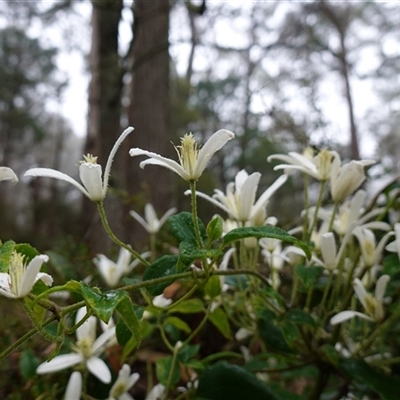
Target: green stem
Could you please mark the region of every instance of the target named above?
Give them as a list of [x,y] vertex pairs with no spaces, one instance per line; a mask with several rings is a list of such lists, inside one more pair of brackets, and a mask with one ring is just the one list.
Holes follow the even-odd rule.
[[194,227],[198,248],[203,248],[203,242],[201,236],[200,231],[197,214],[197,207],[196,186],[196,181],[193,180],[189,182],[190,184],[191,196],[192,216]]
[[169,391],[172,385],[172,383],[174,372],[175,366],[177,361],[177,357],[179,352],[180,346],[179,348],[175,346],[175,347],[173,350],[172,360],[170,369],[165,393],[163,398],[165,399],[163,400],[167,400],[168,398]]
[[129,251],[133,256],[141,261],[145,266],[149,266],[150,264],[147,260],[142,257],[141,255],[128,245],[123,242],[117,238],[111,229],[108,222],[105,211],[104,206],[102,201],[98,202],[97,203],[97,204],[100,216],[103,226],[111,240],[119,246]]

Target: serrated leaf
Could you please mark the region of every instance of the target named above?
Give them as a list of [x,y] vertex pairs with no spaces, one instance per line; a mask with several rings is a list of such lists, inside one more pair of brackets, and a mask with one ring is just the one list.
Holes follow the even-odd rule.
[[136,347],[140,345],[141,339],[142,338],[140,324],[137,314],[138,310],[136,310],[128,294],[124,292],[127,295],[123,297],[121,301],[119,301],[116,307],[116,311],[118,312],[119,316],[132,333],[132,337],[129,341],[134,341]]
[[[151,280],[172,275],[177,273],[176,267],[178,260],[178,256],[174,255],[165,255],[158,259],[147,268],[144,274],[143,279],[145,281]],[[162,294],[165,288],[171,284],[174,281],[172,280],[164,282],[155,284],[152,286],[147,288],[150,294],[154,296]]]
[[199,299],[188,299],[190,300],[185,300],[179,303],[170,310],[170,312],[177,312],[187,314],[191,314],[198,313],[204,311],[203,302]]
[[280,397],[277,397],[269,386],[255,377],[252,373],[236,365],[231,365],[224,362],[219,362],[205,369],[203,373],[200,377],[197,392],[197,399],[218,400],[224,399],[235,400],[241,400],[245,399],[258,400],[280,400]]
[[223,230],[223,222],[221,217],[217,216],[211,220],[207,226],[206,231],[208,238],[208,243],[209,245],[216,240],[217,240],[222,236]]
[[295,270],[295,272],[300,279],[306,289],[313,287],[318,277],[322,272],[323,268],[318,266],[314,266],[296,265]]
[[379,394],[382,400],[396,400],[400,399],[400,380],[387,375],[378,370],[375,369],[370,366],[363,360],[348,358],[344,358],[339,361],[340,369],[352,378],[365,385]]
[[[172,216],[168,219],[169,227],[170,232],[179,243],[185,241],[196,245],[197,243],[194,227],[193,221],[192,214],[188,212],[182,212]],[[201,236],[204,242],[207,238],[206,231],[204,225],[198,217],[198,222]]]
[[15,243],[15,242],[10,240],[10,241],[5,242],[0,248],[0,272],[3,273],[7,273],[9,269],[9,265],[11,256],[16,244]]
[[106,323],[108,323],[113,313],[117,306],[122,300],[128,296],[127,292],[114,290],[111,290],[105,293],[100,293],[86,284],[81,281],[81,291],[82,295],[87,303],[93,311],[100,319]]
[[166,318],[164,322],[164,325],[169,324],[174,326],[178,329],[184,332],[189,334],[191,331],[191,329],[188,324],[179,318],[178,317],[170,316]]
[[305,243],[294,237],[290,235],[285,231],[279,228],[273,226],[267,225],[269,226],[252,227],[248,227],[236,228],[230,231],[224,236],[223,241],[224,246],[235,241],[250,237],[261,238],[272,238],[287,242],[301,248],[304,252],[307,258],[310,259],[311,257],[311,252],[309,248]]
[[311,315],[301,310],[297,309],[292,309],[287,312],[285,316],[285,319],[290,321],[296,324],[312,326],[315,326],[316,324],[314,320]]
[[[173,363],[173,359],[172,355],[167,357],[158,359],[156,363],[156,374],[159,381],[166,387],[170,384],[173,386],[177,384],[180,378],[180,373],[179,366],[177,362]],[[171,375],[171,381],[169,378]]]
[[196,244],[190,242],[184,241],[179,244],[179,248],[180,258],[185,265],[191,265],[194,261],[198,259],[211,258],[216,258],[222,255],[224,253],[218,249],[199,249]]
[[217,308],[211,313],[210,314],[209,319],[225,338],[230,339],[231,339],[231,329],[228,318],[226,314],[221,308]]

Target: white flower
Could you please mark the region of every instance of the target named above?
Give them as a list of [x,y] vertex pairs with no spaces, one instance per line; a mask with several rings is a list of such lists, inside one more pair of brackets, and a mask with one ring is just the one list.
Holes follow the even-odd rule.
[[364,170],[364,167],[374,164],[376,161],[368,160],[352,161],[344,165],[340,166],[341,161],[339,156],[332,161],[331,184],[331,193],[332,199],[336,202],[340,202],[344,200],[358,188],[363,183],[366,178]]
[[74,371],[71,375],[69,380],[67,386],[64,398],[64,400],[79,400],[81,399],[82,389],[82,376],[80,372],[76,371]]
[[133,131],[133,127],[129,127],[123,132],[114,145],[109,155],[106,166],[103,180],[102,177],[102,169],[101,165],[97,164],[97,158],[89,154],[83,158],[86,159],[80,164],[79,171],[80,178],[83,184],[81,184],[69,176],[59,171],[47,168],[34,168],[27,171],[24,176],[38,177],[37,176],[54,178],[68,182],[73,185],[92,201],[98,202],[104,199],[106,195],[108,187],[108,183],[111,170],[112,163],[117,150],[127,135]]
[[29,294],[37,280],[42,280],[47,286],[51,286],[53,279],[49,274],[39,272],[43,263],[48,262],[48,255],[40,255],[36,256],[26,265],[23,255],[14,251],[11,256],[8,273],[0,273],[0,294],[13,299],[24,297]]
[[153,300],[153,305],[156,307],[163,308],[167,307],[172,303],[172,299],[164,297],[163,293],[159,295],[154,297]]
[[234,134],[228,130],[222,129],[214,133],[207,141],[200,150],[192,134],[187,134],[182,138],[180,146],[175,147],[178,153],[179,163],[173,160],[164,157],[158,154],[137,148],[130,149],[129,153],[132,157],[140,155],[145,155],[150,158],[140,163],[141,168],[148,164],[159,165],[171,170],[179,175],[186,181],[195,181],[201,176],[212,156],[226,144],[230,140],[234,138]]
[[336,268],[338,260],[337,259],[337,253],[336,244],[333,232],[328,232],[321,235],[320,243],[322,256],[324,263],[325,268],[332,271]]
[[[39,365],[36,371],[39,375],[58,371],[80,364],[84,364],[91,373],[104,383],[111,383],[111,374],[105,362],[97,356],[103,351],[109,340],[113,338],[115,334],[115,327],[105,330],[96,340],[96,332],[97,318],[91,315],[76,331],[77,342],[72,347],[73,352],[57,356],[48,362],[45,362]],[[86,308],[82,308],[78,310],[76,317],[76,324],[86,315]]]
[[[265,208],[269,199],[282,184],[286,182],[288,176],[284,175],[280,176],[259,198],[255,203],[255,199],[261,174],[257,172],[250,175],[244,170],[240,170],[235,177],[235,182],[230,182],[227,186],[225,195],[219,188],[214,190],[215,194],[211,197],[201,192],[196,191],[196,195],[205,199],[227,212],[231,217],[238,221],[245,222],[252,220],[260,221],[260,213],[262,216],[261,220],[265,221]],[[191,193],[186,190],[185,194]]]
[[[123,275],[129,273],[136,266],[140,263],[140,259],[136,259],[132,262],[130,262],[131,258],[131,253],[127,249],[121,248],[119,252],[118,259],[116,263],[104,255],[99,253],[93,260],[103,278],[109,287],[115,287],[118,283]],[[144,258],[148,257],[151,253],[147,252],[140,255]]]
[[392,242],[385,247],[386,250],[390,252],[397,252],[399,258],[400,260],[400,223],[395,223],[394,225],[395,237],[395,241]]
[[0,166],[0,181],[6,180],[10,180],[14,183],[16,183],[18,182],[18,178],[14,172],[11,168],[2,166],[1,168]]
[[370,267],[374,266],[377,262],[383,251],[384,247],[389,239],[395,233],[390,232],[383,236],[377,246],[376,241],[374,233],[369,229],[358,226],[353,230],[353,233],[357,238],[359,242],[361,250],[362,258],[366,267]]
[[147,395],[145,399],[146,400],[160,400],[162,399],[164,394],[165,394],[165,386],[164,386],[160,383],[159,383],[153,387]]
[[138,380],[139,378],[139,374],[134,372],[131,376],[131,369],[129,365],[125,364],[120,369],[118,377],[116,381],[112,387],[110,391],[109,398],[108,400],[134,400],[132,396],[128,393],[127,393]]
[[174,214],[177,210],[175,207],[170,209],[162,216],[160,220],[158,218],[153,206],[149,203],[147,203],[144,210],[145,218],[143,219],[139,214],[132,210],[128,213],[135,219],[146,229],[148,233],[153,234],[158,233],[162,226],[167,220],[170,216]]
[[274,170],[284,169],[285,171],[298,170],[311,176],[320,181],[325,181],[330,178],[332,164],[334,159],[340,158],[337,152],[325,149],[314,155],[314,150],[307,148],[303,155],[296,152],[289,152],[288,155],[284,155],[278,154],[269,156],[266,160],[270,161],[275,159],[284,161],[287,164],[281,164],[274,167]]
[[372,295],[366,292],[365,288],[361,281],[357,278],[353,281],[353,286],[357,296],[362,304],[365,311],[365,313],[350,310],[341,312],[332,317],[330,321],[331,325],[336,325],[356,316],[368,320],[378,322],[382,321],[384,317],[383,304],[383,299],[387,284],[390,279],[389,275],[382,275],[377,281],[375,289],[375,296]]

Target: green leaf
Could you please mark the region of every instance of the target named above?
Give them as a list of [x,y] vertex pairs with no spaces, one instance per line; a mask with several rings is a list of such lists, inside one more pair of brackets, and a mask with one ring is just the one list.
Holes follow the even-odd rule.
[[236,365],[231,365],[225,362],[219,362],[205,369],[203,373],[200,377],[197,392],[197,399],[218,400],[224,399],[235,400],[251,399],[252,400],[280,400],[280,397],[276,396],[268,385],[259,380],[250,372]]
[[190,334],[191,330],[191,329],[188,324],[179,318],[178,317],[170,316],[171,317],[167,317],[164,322],[164,325],[169,324],[174,326],[178,329],[186,333]]
[[[180,378],[180,371],[178,363],[176,361],[173,366],[173,356],[168,356],[170,357],[162,358],[158,359],[156,363],[156,374],[159,381],[166,387],[170,384],[173,386],[177,384]],[[169,381],[170,374],[172,378],[170,382]]]
[[191,265],[194,261],[198,259],[209,258],[216,258],[222,255],[224,253],[218,249],[199,249],[196,244],[190,242],[184,241],[179,244],[179,249],[180,257],[182,261],[185,265]]
[[265,344],[272,348],[272,349],[287,353],[292,353],[292,351],[288,345],[286,341],[282,331],[279,327],[274,324],[273,320],[268,319],[263,317],[258,320],[258,326],[261,337]]
[[399,258],[397,254],[391,254],[387,256],[386,256],[383,263],[383,273],[388,275],[392,277],[400,272],[400,263]]
[[81,282],[81,292],[85,300],[90,307],[99,318],[106,323],[108,323],[113,313],[117,306],[122,300],[128,296],[127,292],[114,290],[111,290],[103,294],[96,290],[90,287],[86,283]]
[[221,286],[219,276],[212,276],[208,281],[204,287],[205,293],[209,298],[213,299],[218,296],[221,292]]
[[179,303],[171,309],[171,312],[177,312],[187,314],[193,314],[205,311],[204,310],[203,303],[200,299],[188,299],[190,300],[186,300]]
[[228,318],[226,314],[221,308],[217,308],[210,314],[209,319],[225,338],[230,339],[231,339],[231,329]]
[[[178,256],[174,255],[165,255],[158,259],[147,268],[142,279],[146,281],[177,274],[176,267],[178,260]],[[151,295],[155,296],[163,293],[164,289],[172,283],[173,283],[173,279],[165,282],[154,284],[153,286],[146,288]]]
[[9,269],[9,265],[12,253],[14,250],[15,246],[15,242],[10,240],[10,241],[5,242],[0,248],[0,272],[3,273],[7,273]]
[[296,324],[312,326],[315,326],[316,324],[314,320],[311,315],[301,310],[297,309],[292,309],[287,312],[285,316],[285,319],[290,321]]
[[189,362],[198,352],[200,348],[200,344],[195,344],[197,345],[184,345],[180,350],[179,348],[178,358],[180,362],[184,363],[184,364]]
[[314,266],[296,265],[295,270],[295,272],[300,279],[306,289],[313,287],[318,277],[322,272],[323,268],[318,266]]
[[119,316],[132,333],[132,337],[130,341],[134,341],[136,343],[136,347],[140,345],[141,339],[141,331],[140,324],[139,320],[137,316],[137,311],[134,306],[127,292],[121,292],[126,294],[118,303],[116,307],[117,313],[118,311]]
[[287,321],[283,322],[280,326],[280,330],[281,329],[286,342],[289,344],[291,344],[298,339],[299,339],[300,335],[300,334],[295,324]]
[[379,394],[382,400],[396,400],[400,399],[400,380],[387,375],[378,370],[374,369],[362,360],[347,358],[342,358],[339,363],[340,369],[352,378],[368,387]]
[[208,245],[209,245],[216,240],[218,240],[221,236],[223,232],[223,222],[221,217],[217,216],[211,220],[207,226],[206,231],[208,238]]
[[36,370],[39,364],[39,361],[32,349],[28,349],[23,351],[20,357],[19,362],[19,367],[22,375],[25,380],[29,379],[35,376],[36,374]]
[[[168,219],[169,227],[170,231],[174,237],[179,243],[185,241],[193,244],[197,244],[196,238],[193,221],[192,214],[188,212],[182,212],[172,216]],[[200,219],[198,219],[200,234],[203,240],[206,241],[207,239],[206,231],[204,225]]]
[[31,261],[32,259],[40,254],[37,249],[36,249],[29,244],[25,243],[20,243],[22,244],[16,244],[15,246],[15,250],[19,253],[24,255],[25,256],[25,260],[27,263]]
[[129,341],[132,337],[132,332],[121,318],[119,318],[116,324],[116,334],[117,340],[120,346],[124,347]]
[[337,366],[339,362],[339,357],[338,353],[334,347],[334,346],[327,344],[326,344],[321,347],[321,349],[322,351],[330,362],[334,365]]
[[134,335],[132,335],[128,342],[125,345],[123,349],[121,360],[121,363],[125,362],[126,358],[139,346],[139,344]]
[[225,246],[230,243],[238,240],[250,237],[263,238],[272,238],[287,242],[299,247],[304,251],[308,259],[312,258],[311,257],[311,252],[307,245],[303,242],[296,238],[290,235],[285,231],[279,228],[273,226],[267,225],[269,226],[253,227],[249,227],[237,228],[230,231],[224,236],[223,241],[223,245]]

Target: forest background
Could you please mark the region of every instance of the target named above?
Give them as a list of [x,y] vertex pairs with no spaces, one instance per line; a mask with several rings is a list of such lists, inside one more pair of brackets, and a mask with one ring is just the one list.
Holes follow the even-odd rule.
[[[123,239],[133,238],[140,244],[144,231],[127,213],[131,208],[141,213],[146,202],[151,201],[160,214],[172,206],[187,210],[189,206],[180,183],[168,172],[157,168],[138,169],[138,160],[130,158],[127,150],[132,147],[146,148],[164,155],[173,155],[173,146],[185,132],[193,132],[202,143],[217,129],[224,128],[234,131],[237,138],[217,154],[199,190],[209,193],[216,187],[223,187],[241,169],[262,172],[261,191],[277,178],[265,159],[272,153],[303,150],[307,145],[338,150],[344,159],[374,158],[380,162],[369,171],[376,178],[387,178],[399,172],[400,164],[399,130],[400,8],[397,2],[331,2],[323,0],[308,2],[133,1],[8,1],[0,3],[0,164],[13,168],[20,176],[31,166],[50,167],[76,177],[82,154],[93,153],[103,165],[115,140],[127,125],[135,126],[135,131],[121,148],[113,168],[111,187],[106,206],[112,216],[112,226]],[[100,228],[96,209],[71,186],[60,180],[22,180],[12,191],[8,182],[0,187],[0,238],[30,242],[41,250],[54,249],[59,253],[82,258],[89,263],[94,254],[112,249],[112,243]],[[288,224],[299,210],[300,187],[292,180],[283,190],[278,204],[271,204],[270,212]],[[89,87],[81,89],[75,101],[78,112],[65,115],[66,96],[71,97],[69,85],[80,62],[86,69]],[[84,136],[76,129],[87,108],[87,130]],[[216,211],[200,203],[200,214],[209,217]]]
[[[400,169],[400,74],[400,5],[396,2],[336,2],[322,0],[307,2],[233,1],[195,1],[101,0],[22,1],[8,0],[0,2],[0,165],[13,168],[21,178],[19,183],[2,182],[0,189],[0,239],[31,243],[42,253],[51,254],[49,269],[57,282],[84,279],[93,268],[93,256],[99,252],[115,257],[118,251],[101,227],[96,207],[70,185],[55,179],[26,180],[21,177],[27,169],[38,166],[56,169],[76,177],[82,154],[93,153],[103,167],[111,148],[125,127],[131,124],[135,129],[118,151],[105,204],[113,230],[122,239],[138,248],[145,240],[143,228],[128,215],[131,208],[140,214],[149,200],[160,216],[173,205],[182,211],[190,209],[189,200],[182,192],[187,188],[167,170],[156,168],[139,169],[140,160],[129,158],[128,149],[138,147],[174,157],[174,144],[185,132],[193,132],[201,144],[219,128],[234,131],[237,137],[216,154],[198,186],[199,191],[211,193],[214,188],[222,188],[241,170],[261,172],[260,193],[277,178],[266,158],[271,154],[302,150],[311,144],[316,151],[326,147],[338,151],[344,160],[371,157],[379,162],[369,170],[368,188],[372,197],[374,189],[398,174]],[[302,207],[302,182],[290,179],[268,207],[268,213],[278,217],[282,228],[291,226]],[[12,343],[30,322],[5,299],[0,304],[4,343]],[[0,393],[19,393],[20,374],[36,374],[22,367],[25,358],[14,355],[1,364],[8,377],[0,386]],[[199,216],[208,221],[215,212],[214,208],[199,201]],[[76,64],[83,66],[79,92],[70,89],[75,80]],[[87,128],[82,128],[83,119],[87,117]]]

